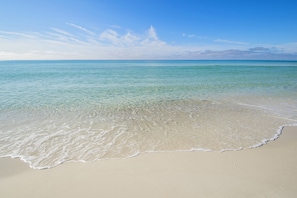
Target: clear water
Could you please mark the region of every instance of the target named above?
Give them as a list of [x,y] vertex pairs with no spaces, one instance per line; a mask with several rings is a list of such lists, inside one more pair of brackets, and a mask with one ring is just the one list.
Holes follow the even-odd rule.
[[40,169],[53,167],[66,161],[91,161],[110,158],[125,158],[147,152],[204,150],[211,151],[237,150],[259,146],[279,136],[283,125],[297,125],[297,61],[291,61],[1,61],[0,66],[0,157],[18,157],[27,162],[34,168]]

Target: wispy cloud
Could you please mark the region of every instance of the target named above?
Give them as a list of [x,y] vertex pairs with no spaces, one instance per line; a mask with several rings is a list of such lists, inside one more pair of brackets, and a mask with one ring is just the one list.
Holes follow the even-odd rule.
[[68,36],[73,37],[73,35],[63,30],[62,30],[55,28],[51,28],[52,30],[60,34]]
[[[214,42],[213,39],[209,39],[209,45],[202,46],[198,44],[189,46],[175,45],[171,45],[159,38],[156,29],[152,26],[147,29],[144,33],[135,33],[132,31],[125,32],[121,29],[108,27],[110,28],[100,32],[93,32],[76,24],[67,23],[71,26],[81,31],[70,31],[69,27],[61,28],[50,28],[45,32],[22,32],[0,31],[0,60],[15,59],[293,59],[297,60],[297,43],[290,43],[278,45],[252,45],[248,43],[218,39]],[[218,42],[217,46],[212,44]],[[187,33],[185,36],[189,36]]]
[[199,36],[195,34],[191,34],[183,33],[182,34],[183,37],[192,38],[205,39],[211,39],[209,37],[205,36]]
[[150,27],[145,34],[135,34],[129,31],[123,34],[113,29],[108,29],[102,32],[97,33],[91,32],[79,26],[78,29],[79,29],[86,33],[83,35],[57,28],[50,28],[50,31],[42,33],[36,33],[32,34],[28,33],[8,32],[2,31],[0,33],[0,59],[4,60],[5,59],[115,59],[119,58],[124,59],[139,59],[147,57],[150,58],[161,58],[167,55],[167,54],[173,47],[169,46],[158,38],[157,33],[153,26]]
[[110,28],[116,29],[120,29],[122,28],[118,25],[110,25],[109,24]]
[[184,37],[191,38],[202,39],[211,41],[219,43],[231,44],[235,45],[233,44],[238,45],[247,45],[250,44],[246,42],[236,41],[223,39],[217,38],[219,39],[214,39],[210,37],[206,36],[199,36],[195,34],[192,34],[182,33],[183,38]]
[[157,33],[154,27],[152,26],[151,26],[144,35],[140,35],[134,34],[129,31],[125,34],[122,35],[115,30],[111,29],[108,29],[101,33],[99,36],[100,41],[104,42],[104,44],[109,44],[110,42],[114,46],[123,47],[121,46],[131,47],[136,46],[140,47],[149,46],[155,45],[153,46],[162,45],[166,45],[166,42],[162,41],[158,38]]
[[75,44],[73,43],[82,44],[86,44],[86,42],[82,40],[81,40],[76,36],[63,30],[62,30],[55,28],[50,28],[54,31],[52,32],[47,32],[43,34],[43,35],[39,37],[39,39],[43,39],[43,41],[48,43],[51,42],[56,42],[54,43],[61,42],[70,43]]
[[66,24],[78,29],[91,35],[95,35],[95,33],[89,30],[88,30],[85,28],[81,26],[71,23],[66,23]]
[[158,35],[157,37],[157,33],[154,27],[152,26],[151,26],[148,31],[148,35],[149,37],[148,38],[155,40],[159,40]]
[[255,48],[251,48],[244,50],[233,49],[225,50],[221,50],[217,51],[213,50],[188,51],[187,54],[189,55],[184,55],[189,58],[202,59],[223,59],[229,60],[234,59],[259,60],[268,59],[277,60],[281,59],[288,60],[296,60],[297,58],[297,52],[294,53],[282,52],[278,49],[274,47],[270,48],[260,47],[253,47]]
[[192,38],[197,36],[194,34],[189,34],[183,33],[182,35],[183,37],[187,37]]
[[39,34],[39,33],[34,32],[33,34],[32,32],[30,33],[14,32],[8,31],[0,31],[0,36],[8,38],[20,38],[18,37],[27,38],[34,38],[40,35]]
[[100,41],[101,41],[108,45],[110,43],[114,45],[112,46],[131,46],[139,44],[138,41],[142,39],[137,36],[129,32],[123,35],[121,35],[117,32],[115,30],[109,29],[101,33],[99,36]]
[[234,41],[222,39],[215,39],[214,42],[226,43],[229,44],[243,45],[247,45],[250,44],[246,42]]
[[154,27],[152,25],[147,32],[147,35],[144,36],[144,39],[142,39],[141,44],[144,45],[152,45],[150,46],[155,45],[153,46],[167,45],[166,42],[162,41],[158,38],[157,33]]
[[99,38],[101,39],[99,40],[110,42],[114,44],[117,44],[120,39],[119,40],[119,36],[117,32],[111,29],[107,29],[109,30],[106,30],[100,34]]

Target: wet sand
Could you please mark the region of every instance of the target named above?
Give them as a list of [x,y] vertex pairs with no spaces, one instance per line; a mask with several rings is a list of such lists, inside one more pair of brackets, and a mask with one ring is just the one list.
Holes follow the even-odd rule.
[[258,148],[220,153],[216,152],[204,152],[200,151],[194,152],[150,153],[127,159],[103,160],[92,163],[67,163],[51,169],[43,170],[34,170],[18,159],[0,158],[0,197],[13,198],[17,197],[28,198],[103,197],[171,197],[212,197],[237,197],[266,197],[275,198],[283,197],[290,198],[296,197],[297,191],[296,185],[297,181],[297,127],[285,127],[282,134],[278,139]]

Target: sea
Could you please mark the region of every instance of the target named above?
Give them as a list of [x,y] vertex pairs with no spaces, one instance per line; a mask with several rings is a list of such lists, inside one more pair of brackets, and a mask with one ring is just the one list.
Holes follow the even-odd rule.
[[92,162],[104,159],[130,158],[148,152],[183,152],[195,151],[222,152],[256,148],[278,138],[285,126],[297,126],[297,61],[244,61],[160,60],[116,60],[84,60],[59,60],[55,61],[0,61],[0,158],[9,157],[18,158],[26,162],[34,169],[44,169],[51,168],[66,162]]

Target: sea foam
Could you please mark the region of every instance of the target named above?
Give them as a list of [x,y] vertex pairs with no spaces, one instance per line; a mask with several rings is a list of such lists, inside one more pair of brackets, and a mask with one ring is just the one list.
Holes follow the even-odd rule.
[[[296,62],[218,61],[39,61],[20,61],[13,64],[8,61],[0,62],[1,71],[0,78],[0,157],[8,157],[19,158],[27,163],[33,168],[40,169],[51,168],[66,162],[91,162],[96,160],[133,157],[143,153],[155,152],[205,151],[226,152],[259,147],[279,137],[284,126],[297,124],[297,92],[296,87],[297,71]],[[273,67],[262,66],[271,63]]]

